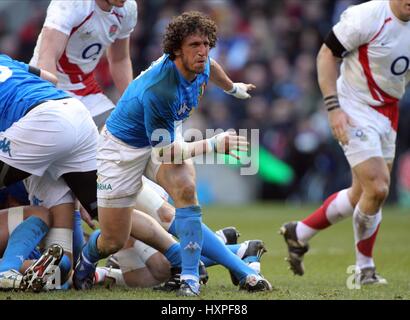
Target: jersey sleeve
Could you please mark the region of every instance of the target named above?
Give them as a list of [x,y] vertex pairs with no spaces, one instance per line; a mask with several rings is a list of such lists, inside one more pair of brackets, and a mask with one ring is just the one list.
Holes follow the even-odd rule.
[[123,39],[127,38],[131,34],[135,27],[137,23],[138,12],[137,11],[137,4],[134,0],[130,0],[126,2],[127,8],[127,13],[126,17],[123,22],[121,30],[118,36],[118,39]]
[[50,28],[57,30],[67,35],[70,35],[73,28],[81,23],[86,17],[86,13],[84,5],[88,1],[71,1],[73,0],[66,1],[56,0],[52,0],[47,10],[47,14],[44,26]]
[[29,72],[30,66],[27,64],[23,62],[16,60],[12,60],[16,65],[22,69],[27,72]]
[[175,131],[177,119],[174,111],[172,99],[160,98],[152,93],[146,93],[143,100],[144,108],[144,120],[147,136],[151,144],[154,147],[160,143],[164,146],[173,143],[175,139]]
[[353,6],[345,10],[342,14],[339,22],[333,27],[333,31],[335,35],[339,41],[347,51],[352,51],[356,49],[362,45],[367,43],[371,40],[374,33],[372,26],[371,19],[371,13],[367,12],[364,7],[359,5],[357,6]]

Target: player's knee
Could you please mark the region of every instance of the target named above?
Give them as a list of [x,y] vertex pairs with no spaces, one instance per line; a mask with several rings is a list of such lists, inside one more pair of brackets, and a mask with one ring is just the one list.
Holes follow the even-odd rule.
[[185,202],[195,202],[196,200],[196,188],[195,184],[191,182],[187,182],[187,183],[179,188],[178,197],[181,200]]
[[24,214],[25,218],[29,217],[30,216],[35,216],[42,220],[46,225],[50,227],[52,221],[51,216],[48,209],[45,208],[40,206],[35,206],[37,207],[31,206],[33,207],[26,207],[24,210]]
[[380,201],[384,201],[387,197],[389,193],[389,188],[388,184],[381,184],[383,185],[379,185],[374,188],[373,193],[375,198]]
[[171,205],[166,202],[165,202],[163,206],[160,207],[157,211],[159,217],[162,223],[163,222],[168,223],[172,221],[175,215],[175,209]]
[[371,195],[374,200],[381,202],[383,202],[387,197],[389,193],[389,183],[388,179],[375,179],[372,183],[370,188],[369,189]]
[[117,252],[123,248],[126,242],[127,241],[121,238],[117,238],[111,237],[113,238],[104,239],[103,244],[103,248],[101,248],[104,253],[108,255],[111,254],[113,254]]

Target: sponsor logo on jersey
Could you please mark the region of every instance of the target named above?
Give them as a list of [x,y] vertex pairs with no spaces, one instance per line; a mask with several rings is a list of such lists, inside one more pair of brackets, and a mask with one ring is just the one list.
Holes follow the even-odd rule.
[[115,35],[119,27],[116,25],[112,25],[109,30],[109,36],[112,37]]
[[91,38],[92,34],[92,31],[88,31],[86,32],[85,32],[80,35],[80,39],[84,41],[90,38]]
[[184,103],[177,112],[178,115],[180,116],[190,109],[186,103]]
[[6,153],[11,157],[10,141],[5,138],[1,141],[0,142],[0,150],[4,153]]

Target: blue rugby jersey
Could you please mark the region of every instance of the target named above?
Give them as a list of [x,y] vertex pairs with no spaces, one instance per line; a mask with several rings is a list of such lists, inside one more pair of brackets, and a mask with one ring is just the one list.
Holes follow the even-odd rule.
[[[154,146],[161,142],[165,144],[172,143],[175,137],[175,121],[185,121],[190,114],[198,105],[200,99],[208,82],[210,73],[210,59],[207,60],[205,71],[197,76],[192,82],[185,79],[180,73],[174,63],[166,53],[152,64],[149,68],[141,73],[128,87],[119,101],[116,107],[107,120],[106,124],[108,131],[117,138],[130,145],[136,147],[145,147],[150,145]],[[152,139],[152,133],[158,129],[166,129],[169,133],[169,141],[164,137],[158,139]]]
[[51,83],[29,72],[29,67],[27,64],[11,59],[8,55],[0,54],[0,131],[4,131],[9,128],[12,124],[20,119],[30,107],[42,101],[65,98],[71,97],[63,91],[58,89]]

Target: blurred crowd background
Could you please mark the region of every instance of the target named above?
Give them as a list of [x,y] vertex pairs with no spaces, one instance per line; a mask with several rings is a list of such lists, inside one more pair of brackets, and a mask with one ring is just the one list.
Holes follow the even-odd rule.
[[[364,1],[348,0],[210,0],[194,1],[172,0],[138,0],[138,22],[131,39],[131,52],[135,77],[162,54],[162,34],[171,17],[188,10],[199,10],[214,18],[218,26],[218,44],[211,56],[221,63],[234,81],[253,83],[257,86],[252,99],[245,101],[235,100],[210,84],[198,110],[188,124],[203,131],[207,128],[260,129],[260,146],[279,162],[289,167],[292,174],[286,179],[268,179],[263,175],[237,178],[237,172],[233,175],[228,171],[237,170],[225,166],[218,169],[206,168],[198,170],[199,191],[203,202],[236,202],[277,199],[293,202],[319,202],[332,193],[349,185],[350,181],[349,167],[340,148],[331,135],[316,78],[316,56],[324,38],[331,28],[339,19],[341,12],[349,6]],[[1,0],[0,5],[0,51],[25,62],[30,60],[37,37],[41,30],[49,0]],[[410,92],[408,91],[401,104],[397,154],[389,201],[409,206],[410,174],[410,129]],[[108,95],[115,101],[119,99],[109,74],[107,62],[103,60],[98,69],[98,78]]]

